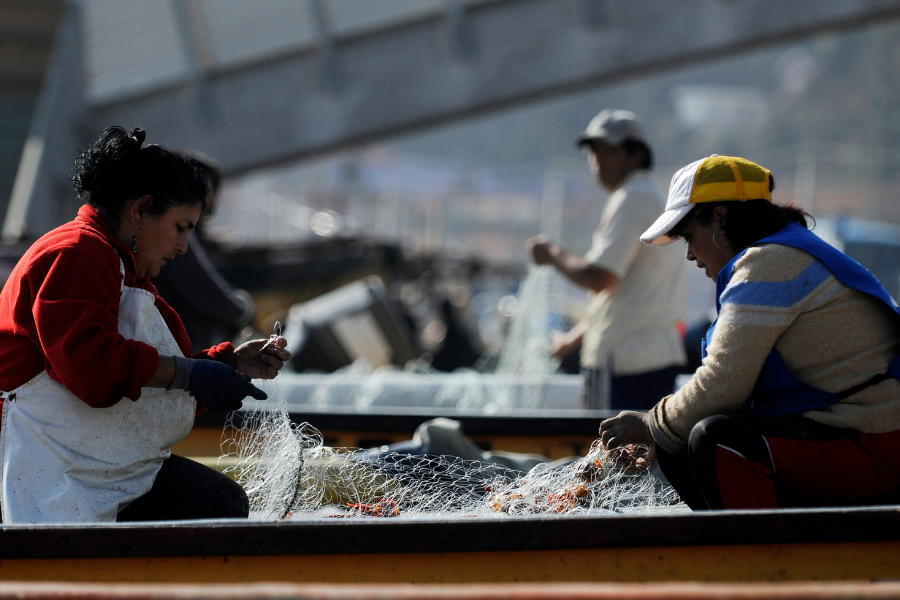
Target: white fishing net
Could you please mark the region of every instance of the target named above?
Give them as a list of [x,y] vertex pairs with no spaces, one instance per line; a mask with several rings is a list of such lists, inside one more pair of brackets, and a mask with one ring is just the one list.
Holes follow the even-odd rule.
[[[235,433],[224,442],[220,466],[243,486],[250,500],[251,519],[278,519],[306,517],[391,517],[468,516],[548,514],[605,514],[684,510],[674,490],[647,472],[631,473],[616,463],[633,466],[646,457],[648,448],[630,448],[608,452],[595,444],[587,456],[572,464],[543,463],[524,473],[492,463],[450,457],[325,447],[321,433],[308,423],[294,424],[278,391],[277,380],[256,382],[270,397],[264,402],[245,403],[245,411],[232,414],[226,430]],[[495,373],[509,377],[486,384],[483,374],[471,370],[458,374],[435,390],[434,405],[473,408],[539,407],[547,380],[559,366],[550,349],[550,331],[561,308],[551,268],[532,268],[520,289],[518,307]],[[317,403],[352,403],[365,407],[384,390],[377,373],[370,373],[361,386],[340,385],[351,374],[367,373],[356,364],[316,390]]]
[[523,409],[542,408],[548,383],[559,367],[559,360],[553,357],[551,349],[552,331],[564,327],[565,301],[558,275],[554,269],[532,265],[518,291],[515,312],[510,321],[505,341],[499,355],[494,360],[486,361],[489,366],[458,370],[452,373],[440,373],[423,362],[411,362],[398,374],[398,366],[390,365],[375,369],[363,361],[357,361],[323,378],[308,395],[308,403],[320,410],[336,407],[368,408],[374,406],[430,406],[491,413],[500,413]]
[[645,471],[632,475],[616,463],[632,464],[647,453],[645,446],[607,452],[596,443],[587,456],[571,464],[541,463],[525,474],[502,466],[448,456],[429,456],[325,447],[320,433],[308,423],[294,424],[280,403],[275,384],[263,384],[270,398],[252,411],[233,415],[230,425],[239,433],[223,443],[225,472],[233,475],[249,495],[252,519],[276,519],[310,517],[474,516],[544,514],[602,514],[682,509],[675,491]]
[[552,356],[552,330],[564,309],[564,302],[555,270],[549,267],[532,266],[519,289],[516,313],[513,317],[500,356],[496,373],[528,384],[520,388],[509,385],[499,387],[492,401],[500,407],[516,407],[535,408],[541,406],[548,378],[557,371],[560,361]]

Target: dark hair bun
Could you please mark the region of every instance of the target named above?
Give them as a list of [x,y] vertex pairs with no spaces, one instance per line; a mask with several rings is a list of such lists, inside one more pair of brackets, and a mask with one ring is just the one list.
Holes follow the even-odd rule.
[[129,155],[140,150],[140,145],[136,143],[136,139],[131,138],[121,126],[112,126],[104,129],[100,136],[84,149],[76,160],[73,182],[85,201],[90,198],[90,194],[105,186],[110,187],[116,187],[123,173],[125,164]]
[[161,214],[173,204],[188,204],[199,203],[205,211],[207,188],[202,176],[188,160],[157,145],[142,146],[146,138],[146,132],[138,127],[128,133],[120,126],[110,126],[103,130],[100,136],[83,149],[75,164],[75,171],[72,181],[79,193],[79,197],[99,211],[102,217],[114,228],[118,226],[118,211],[128,200],[145,195],[153,196],[153,203],[150,209],[152,214]]
[[139,128],[134,128],[129,135],[130,141],[134,143],[139,151],[142,145],[146,138],[146,133],[143,129]]

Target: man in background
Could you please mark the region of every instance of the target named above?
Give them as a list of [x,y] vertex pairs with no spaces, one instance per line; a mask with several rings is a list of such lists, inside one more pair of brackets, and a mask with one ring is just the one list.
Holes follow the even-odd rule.
[[648,409],[673,390],[675,379],[686,359],[682,341],[675,327],[685,310],[685,286],[682,255],[678,247],[655,248],[641,243],[639,237],[654,221],[665,205],[666,196],[651,170],[654,159],[643,129],[630,111],[606,109],[596,115],[576,141],[587,152],[591,170],[601,186],[610,192],[590,249],[584,257],[570,253],[542,234],[529,241],[529,251],[538,265],[551,264],[574,283],[589,290],[590,295],[585,317],[569,331],[554,338],[554,353],[561,357],[581,347],[581,367],[585,380],[582,404],[583,408]]

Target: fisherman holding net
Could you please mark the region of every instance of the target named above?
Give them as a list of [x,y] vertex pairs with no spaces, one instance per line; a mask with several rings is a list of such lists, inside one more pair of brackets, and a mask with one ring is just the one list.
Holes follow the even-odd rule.
[[769,171],[745,159],[715,155],[686,166],[674,175],[664,214],[640,237],[646,244],[665,245],[681,237],[687,244],[687,257],[716,282],[718,317],[706,334],[702,365],[682,390],[659,401],[648,413],[624,412],[600,425],[601,441],[609,448],[641,443],[652,447],[659,465],[682,499],[693,509],[731,509],[885,504],[900,500],[900,340],[898,305],[868,270],[811,233],[811,218],[799,209],[772,203],[773,180]]
[[575,141],[587,154],[591,170],[599,185],[610,193],[590,249],[584,257],[568,252],[544,235],[537,236],[528,242],[529,252],[537,265],[551,265],[572,282],[589,291],[590,296],[585,317],[567,332],[554,337],[554,354],[560,358],[580,348],[581,371],[584,381],[581,408],[647,410],[662,394],[670,393],[686,359],[683,344],[675,326],[684,315],[685,279],[681,261],[676,252],[654,251],[638,242],[638,237],[654,220],[665,204],[665,196],[652,170],[652,153],[643,128],[631,111],[605,109],[596,115]]
[[240,408],[245,397],[266,398],[249,378],[274,378],[289,355],[284,337],[264,349],[265,340],[252,341],[235,348],[227,342],[191,356],[191,344],[180,318],[158,295],[150,280],[165,264],[186,251],[189,234],[207,207],[207,184],[187,159],[156,145],[143,146],[145,132],[109,126],[77,159],[73,181],[84,203],[75,219],[39,238],[18,263],[0,294],[0,390],[4,390],[0,439],[0,463],[2,467],[2,518],[4,523],[91,522],[247,517],[247,496],[237,483],[212,469],[170,453],[171,446],[188,435],[198,408],[224,413]]

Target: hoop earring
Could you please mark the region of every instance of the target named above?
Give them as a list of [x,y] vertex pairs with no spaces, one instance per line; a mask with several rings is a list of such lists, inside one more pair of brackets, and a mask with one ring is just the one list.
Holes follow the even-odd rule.
[[717,243],[716,236],[723,229],[718,229],[713,233],[712,240],[713,242],[716,247],[723,250],[731,248],[732,244],[728,244],[727,246],[721,246]]
[[136,232],[133,228],[132,233],[132,249],[134,254],[137,254],[136,239]]

